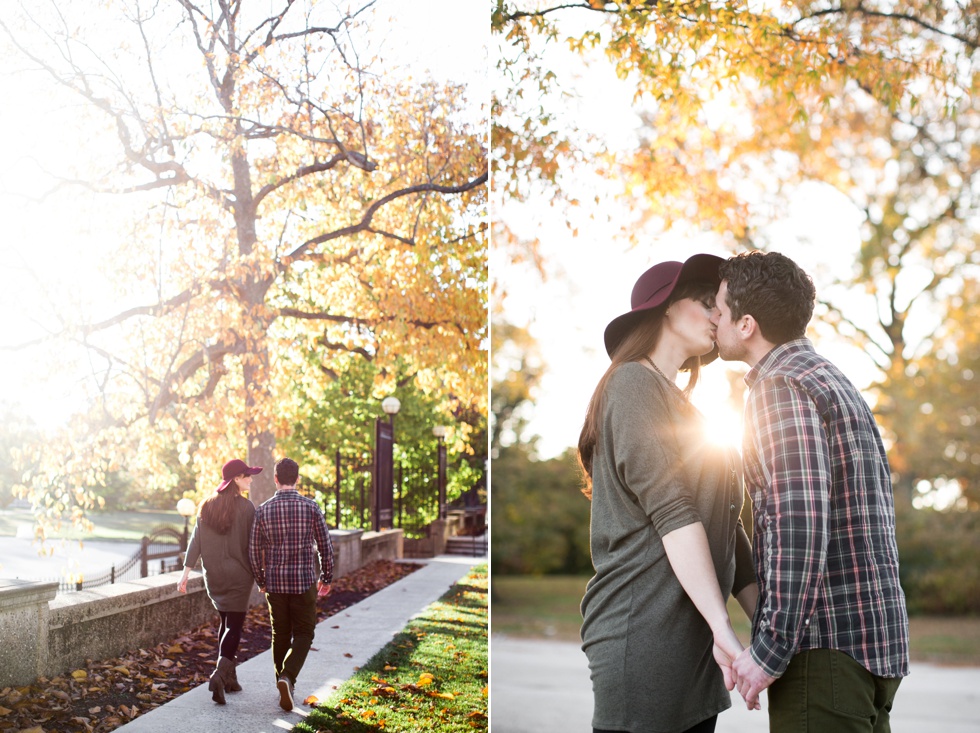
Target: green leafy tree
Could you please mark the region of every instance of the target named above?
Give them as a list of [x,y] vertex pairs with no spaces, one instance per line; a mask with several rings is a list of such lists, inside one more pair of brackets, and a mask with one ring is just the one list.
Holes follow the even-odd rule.
[[493,507],[491,561],[493,574],[584,574],[592,571],[589,544],[589,525],[590,503],[581,493],[581,472],[575,452],[570,449],[558,458],[541,461],[532,456],[526,444],[518,443],[501,449],[493,464]]
[[533,392],[544,372],[545,366],[542,361],[535,341],[527,329],[509,323],[499,315],[494,320],[492,332],[493,380],[490,399],[492,416],[490,440],[491,452],[495,458],[503,445],[525,440],[526,411],[533,404]]
[[[452,502],[468,491],[485,491],[484,465],[486,460],[486,420],[477,412],[460,412],[458,403],[418,389],[414,373],[402,362],[393,376],[363,357],[352,357],[343,369],[331,378],[311,385],[315,391],[301,395],[301,402],[309,407],[282,444],[284,450],[298,460],[305,480],[315,487],[324,502],[332,505],[336,480],[336,459],[340,452],[342,480],[367,480],[365,470],[372,466],[376,418],[388,419],[381,408],[381,401],[388,396],[396,396],[400,402],[399,412],[394,418],[396,476],[400,478],[411,507],[418,507],[421,515],[414,523],[421,526],[435,519],[438,512],[436,462],[438,440],[431,430],[437,425],[447,426],[447,501]],[[346,507],[351,522],[358,522],[351,507]],[[318,356],[312,352],[307,356],[315,360]],[[389,380],[395,388],[388,392]]]
[[526,429],[527,410],[533,409],[534,389],[545,370],[534,339],[527,329],[515,326],[498,317],[493,328],[493,381],[491,391],[492,420],[491,424],[492,482],[491,560],[494,573],[531,574],[588,572],[591,568],[588,533],[590,504],[580,491],[582,485],[581,472],[574,451],[570,450],[558,458],[538,461],[535,452],[536,436],[529,435]]

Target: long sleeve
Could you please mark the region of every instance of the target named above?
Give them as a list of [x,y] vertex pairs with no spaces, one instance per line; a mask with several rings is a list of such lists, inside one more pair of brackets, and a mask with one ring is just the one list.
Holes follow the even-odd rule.
[[674,430],[673,411],[678,408],[670,408],[670,401],[674,399],[666,390],[670,388],[662,378],[650,377],[664,384],[662,390],[633,390],[633,399],[617,401],[608,411],[604,420],[603,431],[612,437],[616,459],[616,470],[622,484],[632,492],[637,502],[661,536],[687,525],[702,520],[694,505],[694,488],[687,482],[683,473],[684,464]]
[[736,596],[746,587],[756,583],[751,544],[749,539],[740,521],[736,529],[735,544],[735,574],[731,595]]
[[184,567],[194,569],[198,564],[201,558],[200,527],[200,517],[196,522],[190,538],[184,560]]
[[753,657],[770,676],[779,677],[798,648],[816,604],[820,585],[826,568],[831,479],[829,447],[825,427],[816,406],[793,379],[777,377],[760,381],[752,390],[748,412],[755,419],[754,446],[761,468],[769,473],[764,482],[768,489],[761,501],[757,501],[756,540],[757,563],[764,577],[751,651]]
[[264,553],[264,539],[261,529],[262,524],[260,512],[256,511],[252,521],[249,538],[248,556],[253,576],[258,587],[261,588],[266,588]]
[[333,576],[334,561],[332,543],[322,512],[317,508],[314,523],[314,530],[317,546],[317,551],[319,556],[321,573],[320,578],[324,584],[331,584]]

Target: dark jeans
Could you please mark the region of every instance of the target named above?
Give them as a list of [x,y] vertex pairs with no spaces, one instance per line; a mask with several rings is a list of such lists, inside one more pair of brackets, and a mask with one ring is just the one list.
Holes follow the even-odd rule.
[[792,659],[784,675],[773,683],[768,690],[770,730],[782,733],[820,733],[827,731],[846,733],[890,733],[890,712],[901,678],[878,678],[845,653],[828,649],[815,649],[798,653]]
[[313,640],[316,622],[317,583],[314,583],[306,592],[299,594],[266,593],[272,630],[272,652],[277,680],[282,675],[287,676],[294,684],[304,664]]
[[[715,729],[717,720],[717,715],[715,715],[680,733],[713,733]],[[593,733],[617,733],[615,732],[602,730],[593,728]]]
[[240,641],[246,616],[246,612],[219,612],[220,620],[218,636],[219,642],[219,655],[234,661]]

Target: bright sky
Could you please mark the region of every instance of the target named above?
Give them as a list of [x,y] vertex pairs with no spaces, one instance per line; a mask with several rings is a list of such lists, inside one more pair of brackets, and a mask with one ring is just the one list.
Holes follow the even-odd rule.
[[[74,315],[111,315],[119,305],[106,299],[107,277],[114,268],[125,268],[125,262],[104,262],[103,254],[113,246],[125,212],[115,212],[111,198],[96,200],[67,190],[40,203],[36,198],[52,187],[47,171],[61,171],[83,151],[92,150],[93,142],[77,129],[59,122],[64,116],[52,113],[58,103],[43,97],[31,75],[10,73],[11,63],[0,66],[0,141],[0,221],[5,222],[0,242],[0,308],[4,314],[0,346],[20,343],[61,327],[50,314],[49,299],[59,300]],[[488,112],[487,53],[489,34],[487,6],[483,0],[426,0],[424,12],[409,0],[377,0],[369,42],[372,49],[380,52],[386,73],[393,73],[394,64],[418,80],[426,76],[466,84],[476,120]],[[79,361],[59,347],[0,352],[0,400],[25,404],[39,424],[52,425],[64,420],[71,409],[79,407],[80,383],[87,371],[84,357]],[[6,62],[5,37],[0,37],[0,62]],[[79,120],[85,111],[78,105]]]

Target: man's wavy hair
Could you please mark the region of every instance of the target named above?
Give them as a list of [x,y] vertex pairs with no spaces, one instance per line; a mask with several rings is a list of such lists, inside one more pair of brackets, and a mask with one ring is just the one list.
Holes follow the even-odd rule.
[[815,290],[812,280],[795,262],[778,252],[750,251],[734,256],[722,264],[719,271],[721,279],[727,282],[727,302],[733,322],[745,315],[751,315],[758,324],[763,337],[772,344],[778,345],[804,337],[807,326],[812,316],[815,299]]

